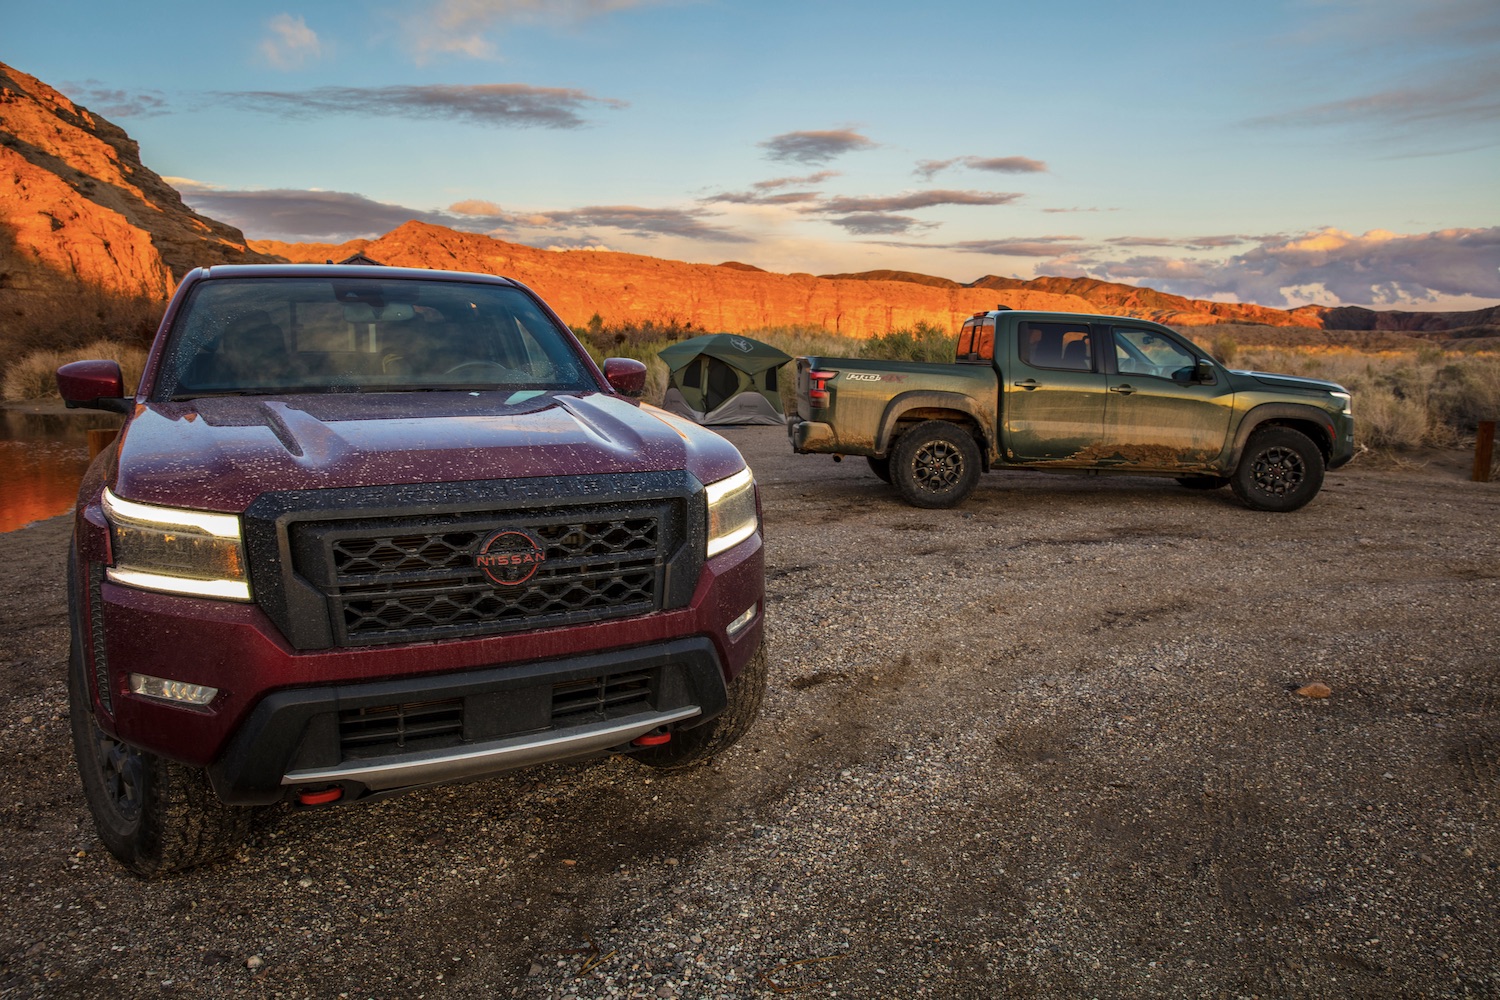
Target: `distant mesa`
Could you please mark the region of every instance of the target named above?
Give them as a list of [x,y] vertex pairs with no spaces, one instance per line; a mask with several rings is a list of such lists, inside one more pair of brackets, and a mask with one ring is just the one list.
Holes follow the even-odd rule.
[[22,321],[78,289],[163,301],[193,266],[281,261],[317,262],[363,258],[389,265],[476,271],[510,276],[536,289],[568,323],[584,325],[597,313],[608,322],[676,322],[698,330],[732,333],[787,326],[813,327],[863,337],[926,322],[954,330],[966,316],[1002,303],[1011,307],[1129,315],[1181,326],[1241,323],[1308,329],[1329,327],[1420,332],[1492,327],[1500,322],[1499,309],[1465,313],[1400,313],[1314,307],[1289,310],[1190,299],[1143,288],[1085,278],[1046,277],[1029,280],[988,276],[966,283],[914,272],[886,270],[821,275],[772,273],[748,263],[697,264],[608,251],[566,255],[412,220],[380,237],[333,244],[247,240],[239,230],[189,210],[176,190],[140,162],[138,146],[123,130],[26,74],[0,63],[0,311]]

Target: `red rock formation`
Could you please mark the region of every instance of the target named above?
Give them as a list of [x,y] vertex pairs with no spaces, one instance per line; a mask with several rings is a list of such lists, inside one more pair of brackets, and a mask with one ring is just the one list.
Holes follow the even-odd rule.
[[[968,284],[897,270],[842,275],[774,274],[745,263],[694,264],[623,253],[584,251],[551,252],[417,222],[408,223],[377,239],[334,244],[246,243],[239,231],[190,211],[173,188],[140,162],[138,146],[122,130],[25,74],[0,64],[0,313],[21,317],[76,289],[161,300],[192,265],[273,260],[338,261],[359,252],[387,264],[502,273],[534,287],[570,323],[582,325],[597,313],[607,322],[675,321],[701,330],[730,332],[803,325],[862,337],[927,322],[954,331],[965,316],[997,306],[1140,316],[1180,326],[1229,322],[1315,328],[1327,325],[1325,314],[1373,329],[1440,330],[1453,326],[1443,314],[1386,314],[1312,307],[1289,311],[1188,299],[1147,289],[1080,278],[1009,279],[990,276]],[[1495,315],[1471,314],[1465,322],[1493,324]]]
[[0,239],[6,251],[0,270],[0,291],[23,311],[26,294],[55,294],[76,286],[127,296],[167,297],[182,274],[195,265],[264,259],[248,251],[239,231],[190,211],[173,188],[140,162],[138,146],[121,128],[79,106],[37,79],[0,63]]

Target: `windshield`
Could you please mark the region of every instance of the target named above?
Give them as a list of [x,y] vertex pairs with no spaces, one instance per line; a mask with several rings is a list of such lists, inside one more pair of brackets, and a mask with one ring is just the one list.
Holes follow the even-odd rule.
[[500,285],[416,279],[252,277],[204,280],[195,287],[174,322],[156,382],[157,399],[180,399],[203,395],[320,392],[367,392],[456,389],[597,391],[597,387],[568,338],[522,289]]

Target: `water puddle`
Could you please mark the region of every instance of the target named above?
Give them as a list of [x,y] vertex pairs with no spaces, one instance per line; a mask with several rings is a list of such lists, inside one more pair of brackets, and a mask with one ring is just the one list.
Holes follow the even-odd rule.
[[92,428],[110,428],[118,426],[118,418],[96,413],[78,414],[33,413],[5,409],[0,425],[0,532],[7,532],[73,509],[80,480],[89,462],[88,430]]

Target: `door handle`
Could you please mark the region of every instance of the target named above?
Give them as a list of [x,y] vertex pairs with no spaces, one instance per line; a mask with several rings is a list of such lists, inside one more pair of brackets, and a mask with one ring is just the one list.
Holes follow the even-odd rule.
[[1041,384],[1034,379],[1029,379],[1015,382],[1014,385],[1027,390],[1033,390],[1040,387]]
[[1126,384],[1115,386],[1109,386],[1109,391],[1119,393],[1123,395],[1128,395],[1132,394],[1136,391],[1133,386]]

